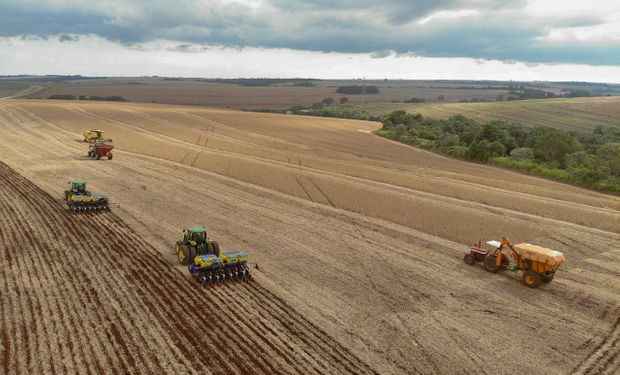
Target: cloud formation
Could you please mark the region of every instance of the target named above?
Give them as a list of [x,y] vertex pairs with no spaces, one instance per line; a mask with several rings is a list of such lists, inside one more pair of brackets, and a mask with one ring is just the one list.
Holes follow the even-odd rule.
[[287,48],[295,50],[349,53],[369,53],[376,57],[386,56],[385,51],[431,57],[464,57],[538,63],[575,63],[595,65],[620,65],[620,2],[593,0],[576,2],[555,0],[417,0],[342,0],[338,1],[310,0],[102,0],[96,2],[75,0],[0,0],[0,36],[9,37],[33,35],[46,38],[57,35],[95,35],[126,46],[136,46],[156,40],[167,40],[190,44],[248,47]]

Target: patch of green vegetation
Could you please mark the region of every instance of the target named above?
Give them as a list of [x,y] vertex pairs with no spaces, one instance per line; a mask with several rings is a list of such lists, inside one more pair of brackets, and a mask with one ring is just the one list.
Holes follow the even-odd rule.
[[381,136],[462,159],[501,166],[523,171],[553,179],[607,192],[620,193],[620,130],[598,126],[590,133],[569,132],[562,130],[545,127],[529,127],[497,120],[484,123],[461,115],[456,115],[444,120],[431,119],[420,114],[411,114],[401,110],[382,115],[383,128],[375,133]]

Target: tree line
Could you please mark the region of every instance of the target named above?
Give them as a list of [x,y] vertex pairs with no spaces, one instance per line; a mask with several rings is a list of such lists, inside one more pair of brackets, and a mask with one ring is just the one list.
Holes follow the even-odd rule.
[[444,121],[425,117],[420,114],[411,114],[404,111],[394,111],[381,117],[383,128],[376,132],[382,136],[416,146],[450,155],[457,158],[522,170],[558,180],[604,191],[620,193],[620,129],[597,127],[590,133],[569,132],[562,130],[545,127],[528,127],[520,124],[501,121],[492,121],[484,123],[461,115],[453,116]]

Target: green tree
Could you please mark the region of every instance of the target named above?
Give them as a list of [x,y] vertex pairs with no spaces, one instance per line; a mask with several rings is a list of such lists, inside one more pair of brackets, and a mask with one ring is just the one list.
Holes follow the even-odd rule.
[[583,147],[577,139],[564,131],[558,130],[553,130],[538,140],[534,146],[533,150],[536,157],[541,160],[553,163],[557,163],[561,168],[565,167],[565,156],[568,154],[583,150]]
[[348,97],[341,97],[339,100],[340,104],[347,104],[349,101]]
[[597,155],[602,162],[609,167],[611,174],[616,177],[620,177],[620,142],[611,142],[613,143],[608,143],[601,146],[597,153]]
[[331,105],[336,101],[331,97],[325,97],[321,102],[321,104],[326,105]]

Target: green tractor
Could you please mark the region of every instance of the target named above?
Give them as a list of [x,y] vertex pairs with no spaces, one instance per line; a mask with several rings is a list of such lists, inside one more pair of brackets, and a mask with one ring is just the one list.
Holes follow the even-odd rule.
[[65,200],[68,207],[75,212],[85,212],[103,210],[109,210],[110,208],[109,199],[107,195],[99,194],[93,194],[88,190],[86,188],[86,181],[80,180],[73,180],[68,182],[71,185],[71,189],[65,191]]
[[215,241],[209,241],[206,228],[203,226],[195,226],[184,230],[184,236],[182,241],[176,241],[176,250],[180,264],[185,265],[191,264],[194,262],[194,258],[199,255],[203,255],[212,254],[219,258],[220,252],[219,244]]

